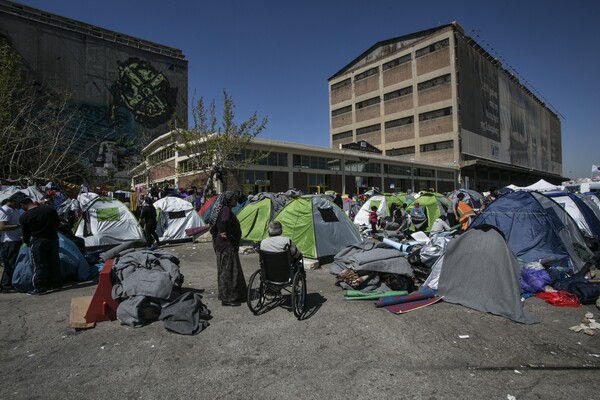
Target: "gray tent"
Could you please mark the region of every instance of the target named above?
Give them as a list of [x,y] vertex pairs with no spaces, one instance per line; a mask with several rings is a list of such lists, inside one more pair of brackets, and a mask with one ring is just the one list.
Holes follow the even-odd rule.
[[444,256],[435,263],[431,273],[424,285],[437,289],[437,294],[444,297],[444,301],[462,305],[476,310],[506,317],[514,321],[526,324],[537,323],[536,319],[524,312],[519,281],[521,273],[518,262],[514,254],[507,245],[502,235],[496,229],[491,228],[486,231],[479,229],[470,230],[449,243]]

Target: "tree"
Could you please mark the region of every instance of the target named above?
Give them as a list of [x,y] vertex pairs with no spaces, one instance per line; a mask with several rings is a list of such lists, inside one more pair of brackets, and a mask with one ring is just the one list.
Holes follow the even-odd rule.
[[54,88],[46,87],[42,84],[26,78],[22,72],[20,58],[4,38],[0,37],[0,177],[8,181],[21,183],[38,181],[84,179],[87,172],[80,162],[92,151],[94,146],[81,141],[85,133],[77,109],[69,103],[69,95]]
[[193,125],[189,130],[179,129],[175,131],[175,141],[179,151],[183,151],[189,156],[188,163],[192,163],[193,169],[206,171],[208,175],[205,194],[210,197],[215,191],[215,184],[217,180],[223,182],[227,173],[245,166],[255,163],[268,155],[263,152],[248,151],[249,144],[265,129],[267,122],[266,117],[259,121],[255,111],[248,120],[239,124],[234,123],[234,103],[232,97],[224,90],[224,96],[222,120],[220,126],[216,114],[216,109],[214,100],[206,107],[201,97],[192,109]]

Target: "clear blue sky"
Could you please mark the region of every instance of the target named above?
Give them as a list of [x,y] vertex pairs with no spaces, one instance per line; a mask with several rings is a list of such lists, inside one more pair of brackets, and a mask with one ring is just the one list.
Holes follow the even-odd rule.
[[20,0],[24,4],[101,27],[181,49],[189,61],[189,103],[195,96],[221,103],[223,88],[232,95],[236,106],[236,121],[243,122],[254,112],[269,119],[267,130],[260,137],[321,146],[329,146],[328,93],[327,79],[376,42],[457,21],[481,45],[517,72],[524,83],[557,109],[562,116],[563,175],[589,177],[592,164],[600,165],[600,22],[600,2],[595,0],[573,1],[545,0],[465,1],[428,1],[423,3],[394,0],[309,0],[297,1],[275,0],[221,0],[215,1],[165,0]]

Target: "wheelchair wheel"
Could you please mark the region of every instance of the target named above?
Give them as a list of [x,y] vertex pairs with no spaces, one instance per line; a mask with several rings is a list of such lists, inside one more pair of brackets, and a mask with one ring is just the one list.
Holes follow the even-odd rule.
[[300,320],[305,309],[306,290],[306,281],[305,274],[299,271],[295,273],[293,278],[292,289],[292,306],[295,316]]
[[266,286],[262,280],[261,271],[260,269],[253,273],[249,281],[248,287],[247,300],[247,304],[250,310],[256,315],[264,305],[265,299]]

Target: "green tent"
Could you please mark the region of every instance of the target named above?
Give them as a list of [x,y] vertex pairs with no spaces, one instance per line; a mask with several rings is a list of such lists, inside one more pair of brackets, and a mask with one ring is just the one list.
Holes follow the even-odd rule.
[[347,246],[362,241],[361,237],[356,227],[342,209],[336,206],[330,201],[317,195],[306,195],[298,198],[287,204],[274,219],[282,223],[283,231],[283,236],[291,238],[305,258],[318,259],[321,263],[331,261],[334,255]]
[[[413,201],[417,201],[422,209],[424,209],[427,217],[427,225],[426,232],[430,231],[436,219],[442,215],[446,215],[446,211],[449,206],[449,200],[439,193],[427,192],[420,192],[420,196]],[[412,203],[407,209],[408,213],[413,207]],[[411,230],[414,230],[414,226],[411,224]]]
[[282,194],[268,193],[259,193],[246,205],[238,212],[237,217],[240,223],[242,234],[242,240],[254,242],[259,242],[268,236],[268,225],[287,202],[290,197]]

